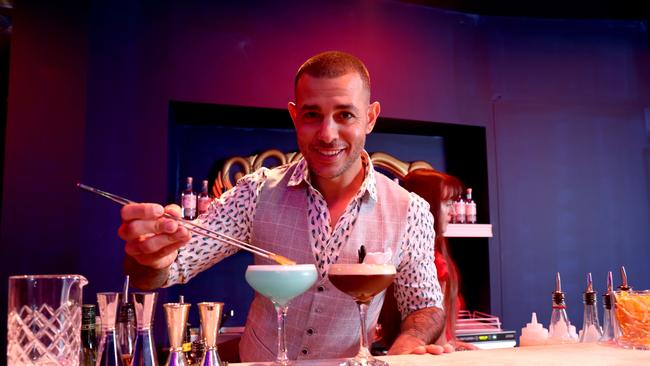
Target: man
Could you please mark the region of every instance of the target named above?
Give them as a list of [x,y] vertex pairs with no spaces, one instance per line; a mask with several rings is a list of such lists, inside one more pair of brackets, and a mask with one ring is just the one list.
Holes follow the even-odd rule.
[[[206,216],[201,218],[203,224],[223,233],[303,263],[314,263],[320,273],[316,285],[304,294],[293,300],[286,327],[289,359],[348,357],[355,354],[359,344],[359,325],[356,307],[349,297],[333,288],[326,275],[330,263],[355,263],[358,248],[363,244],[369,252],[392,252],[391,263],[396,265],[395,294],[403,319],[400,333],[390,350],[390,354],[419,353],[427,351],[426,345],[439,336],[443,326],[442,296],[434,264],[434,239],[433,222],[426,203],[415,195],[410,194],[382,175],[374,172],[371,161],[364,149],[366,135],[373,130],[381,109],[378,102],[370,103],[370,79],[363,62],[346,53],[333,51],[316,55],[302,65],[295,78],[295,102],[289,103],[288,108],[296,130],[298,144],[304,159],[275,169],[262,169],[241,179],[234,188],[217,200]],[[162,218],[163,211],[180,216],[178,205],[163,207],[151,204],[134,204],[123,207],[119,234],[126,242],[126,269],[137,287],[152,288],[186,282],[201,271],[236,252],[236,248],[197,236],[192,237],[173,220]],[[269,301],[257,294],[249,311],[245,332],[240,343],[241,361],[273,361],[276,338],[275,314]],[[368,325],[376,324],[384,294],[375,297],[368,310]],[[442,353],[442,348],[428,348],[431,353]],[[263,264],[270,262],[256,257],[256,263]]]

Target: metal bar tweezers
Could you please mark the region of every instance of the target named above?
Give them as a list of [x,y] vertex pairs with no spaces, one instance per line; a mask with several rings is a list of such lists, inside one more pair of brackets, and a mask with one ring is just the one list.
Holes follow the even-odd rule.
[[[193,222],[170,214],[165,212],[162,216],[176,221],[193,233],[219,241],[226,244],[248,251],[254,254],[274,261],[283,265],[292,265],[297,263],[285,257],[223,234]],[[77,186],[82,189],[102,196],[122,205],[132,204],[136,202],[114,194],[107,192],[98,189],[78,182]]]

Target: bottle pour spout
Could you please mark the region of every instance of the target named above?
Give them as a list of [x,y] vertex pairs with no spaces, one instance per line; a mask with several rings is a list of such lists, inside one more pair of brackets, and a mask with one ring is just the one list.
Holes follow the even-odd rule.
[[628,280],[625,268],[626,267],[622,266],[620,268],[620,272],[622,284],[618,288],[622,291],[628,291],[632,288],[628,285]]

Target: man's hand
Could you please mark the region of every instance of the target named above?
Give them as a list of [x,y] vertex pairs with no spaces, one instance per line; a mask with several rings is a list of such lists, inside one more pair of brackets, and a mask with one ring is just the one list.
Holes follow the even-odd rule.
[[163,272],[166,276],[167,269],[176,258],[178,249],[189,241],[190,237],[189,231],[170,218],[165,218],[162,214],[167,213],[179,218],[181,214],[180,208],[176,205],[170,205],[164,208],[156,204],[137,204],[125,205],[121,211],[122,224],[118,231],[118,235],[125,241],[125,251],[127,255],[125,262],[125,268],[128,274],[134,276],[134,285],[141,288],[152,288],[162,285]]
[[451,343],[447,343],[443,345],[434,344],[430,344],[425,346],[419,346],[413,349],[411,353],[414,354],[426,354],[439,355],[445,353],[450,353],[455,351],[454,347]]
[[[389,355],[420,353],[442,354],[445,350],[444,346],[432,345],[431,343],[438,338],[443,329],[445,320],[443,310],[433,307],[418,310],[408,315],[401,323],[401,330],[399,335],[388,352]],[[449,346],[448,349],[453,347]]]
[[411,353],[416,354],[428,354],[439,355],[445,353],[449,353],[459,351],[479,350],[479,348],[472,344],[456,340],[453,340],[449,342],[444,341],[443,345],[438,342],[437,344],[431,344],[424,346],[419,346],[414,349]]

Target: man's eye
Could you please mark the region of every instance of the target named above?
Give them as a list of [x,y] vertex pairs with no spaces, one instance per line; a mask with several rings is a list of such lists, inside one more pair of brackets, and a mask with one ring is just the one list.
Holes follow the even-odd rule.
[[355,118],[354,114],[353,114],[349,112],[342,112],[338,115],[344,120],[350,120],[354,118]]
[[318,118],[318,113],[314,112],[307,112],[303,114],[303,119],[314,119]]

